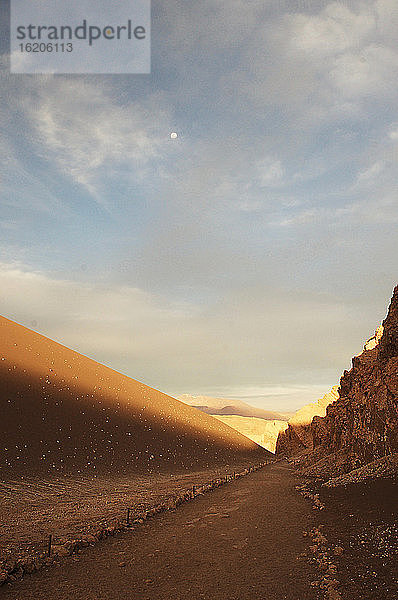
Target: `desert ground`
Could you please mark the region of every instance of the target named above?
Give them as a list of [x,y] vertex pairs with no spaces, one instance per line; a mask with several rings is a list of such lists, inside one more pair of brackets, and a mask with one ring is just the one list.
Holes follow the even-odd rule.
[[274,453],[279,434],[287,429],[290,416],[276,412],[259,408],[237,399],[211,397],[207,396],[193,396],[188,394],[178,396],[179,400],[198,409],[204,413],[209,414],[225,424],[231,427],[253,441],[260,446]]
[[271,465],[184,504],[175,511],[162,514],[128,532],[108,539],[76,556],[66,558],[61,567],[52,566],[1,590],[0,597],[9,600],[51,599],[128,600],[186,600],[194,598],[227,600],[272,600],[305,598],[315,600],[318,591],[309,584],[318,575],[315,565],[308,563],[305,555],[310,541],[302,535],[303,530],[315,526],[316,516],[309,503],[293,489],[297,479],[285,464]]
[[235,473],[240,473],[271,458],[271,454],[237,431],[200,411],[73,351],[12,321],[1,317],[0,322],[0,530],[0,581],[5,582],[21,575],[21,561],[25,561],[22,572],[32,571],[41,566],[51,534],[53,550],[86,540],[87,543],[119,528],[127,519],[127,509],[132,520],[157,507],[173,505],[183,496]]
[[339,582],[334,589],[343,600],[388,600],[398,597],[398,529],[397,525],[398,509],[398,478],[394,475],[332,487],[323,486],[312,479],[307,480],[307,489],[311,490],[317,506],[324,508],[319,513],[319,526],[308,533],[312,543],[313,559],[320,569],[319,574],[314,583],[322,594],[325,574],[331,570],[331,576]]
[[196,471],[145,475],[84,477],[26,478],[0,484],[0,573],[18,571],[18,564],[30,565],[35,568],[40,566],[47,555],[50,534],[52,538],[52,554],[70,545],[94,541],[110,530],[123,528],[127,522],[141,518],[146,512],[157,507],[174,507],[179,500],[194,490],[200,492],[202,486],[217,485],[224,483],[225,477],[242,475],[251,465],[237,462],[226,467]]
[[254,417],[266,420],[286,420],[286,416],[276,411],[266,410],[247,403],[241,400],[228,398],[221,398],[205,396],[194,396],[187,394],[179,395],[177,399],[208,414],[215,415],[233,415],[245,417]]
[[[325,439],[325,423],[344,402],[341,397],[322,408],[325,413],[302,428],[311,445],[295,458],[293,450],[302,444],[291,420],[277,456],[260,446],[271,445],[264,432],[264,423],[272,424],[272,438],[287,427],[286,421],[227,414],[211,416],[94,361],[4,318],[0,318],[0,404],[2,409],[0,479],[0,597],[12,600],[46,599],[145,600],[170,599],[266,600],[385,600],[398,597],[398,557],[396,453],[380,457],[348,472],[336,462],[343,450],[352,459],[354,446],[336,449],[333,472],[322,478],[317,471],[329,464],[313,445]],[[395,353],[395,328],[386,320],[387,339],[381,338],[380,347]],[[371,378],[384,354],[375,346],[372,351]],[[353,361],[361,383],[362,354]],[[315,465],[300,470],[313,458]],[[292,455],[283,456],[291,447]],[[393,368],[391,382],[397,375]]]
[[[133,526],[69,556],[59,558],[39,571],[0,588],[0,597],[6,600],[67,600],[71,598],[95,600],[189,600],[193,598],[229,600],[295,600],[303,598],[310,600],[388,600],[397,597],[398,586],[396,562],[398,550],[397,528],[396,481],[385,480],[365,486],[355,485],[333,489],[321,487],[313,480],[302,479],[287,461],[279,461],[197,497],[191,501]],[[184,487],[187,480],[176,485]]]

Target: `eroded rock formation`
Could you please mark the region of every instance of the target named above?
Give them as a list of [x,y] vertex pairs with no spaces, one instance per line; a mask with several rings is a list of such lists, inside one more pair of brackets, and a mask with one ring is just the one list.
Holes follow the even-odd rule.
[[313,433],[311,425],[314,417],[325,417],[327,406],[339,398],[338,390],[338,386],[336,385],[318,401],[304,406],[295,413],[288,422],[288,428],[283,432],[279,434],[276,447],[276,453],[279,455],[290,456],[294,456],[304,451],[313,449]]
[[[301,461],[302,466],[306,466],[306,472],[322,476],[333,476],[351,471],[378,459],[398,452],[398,285],[394,291],[388,314],[381,327],[376,330],[376,335],[366,343],[364,351],[352,359],[352,367],[350,371],[345,371],[340,381],[339,398],[327,406],[325,418],[318,417],[312,418],[309,435],[311,439],[307,449],[312,445],[312,450],[306,452]],[[287,445],[282,439],[278,444],[278,452],[290,455],[296,453],[293,445]]]

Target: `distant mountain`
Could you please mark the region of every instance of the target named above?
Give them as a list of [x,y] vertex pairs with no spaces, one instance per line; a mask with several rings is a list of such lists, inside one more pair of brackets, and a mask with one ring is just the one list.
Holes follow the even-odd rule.
[[232,415],[213,415],[218,419],[241,433],[261,446],[274,453],[276,448],[276,444],[279,434],[285,431],[288,426],[287,422],[284,420],[266,420],[261,418]]
[[215,419],[181,402],[73,351],[6,318],[0,317],[0,477],[4,479],[25,475],[95,474],[100,473],[112,474],[142,472],[188,470],[229,463],[234,460],[260,461],[267,457],[267,452],[235,430]]
[[179,400],[208,414],[215,415],[236,415],[246,417],[255,417],[259,419],[270,420],[276,420],[287,421],[286,417],[277,412],[265,410],[260,408],[254,407],[242,401],[230,399],[204,396],[194,396],[187,394],[177,396]]

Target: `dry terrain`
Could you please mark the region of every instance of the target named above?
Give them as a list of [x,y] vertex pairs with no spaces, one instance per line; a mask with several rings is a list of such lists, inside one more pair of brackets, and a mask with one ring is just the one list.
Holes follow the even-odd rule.
[[0,513],[2,518],[0,528],[0,573],[9,571],[11,566],[19,559],[34,559],[46,552],[50,533],[54,547],[94,536],[108,527],[117,527],[127,521],[127,510],[130,509],[129,519],[133,520],[149,509],[163,504],[168,505],[188,491],[216,480],[222,480],[226,475],[239,474],[251,465],[244,463],[237,463],[225,467],[187,473],[104,477],[91,478],[87,477],[63,477],[47,479],[33,478],[0,483]]
[[[0,582],[7,574],[40,566],[50,534],[53,546],[64,547],[85,536],[89,540],[98,539],[105,530],[112,530],[127,518],[128,508],[132,519],[149,509],[176,500],[188,490],[269,459],[272,455],[249,439],[216,419],[158,391],[117,372],[0,316],[0,554]],[[14,561],[37,556],[36,562],[18,566]]]
[[261,462],[267,455],[266,451],[247,438],[212,417],[158,391],[117,372],[5,318],[0,317],[0,478],[5,481],[19,477],[72,475],[76,476],[113,475],[200,470],[225,465],[233,461]]
[[179,507],[176,511],[163,513],[137,527],[132,531],[109,538],[77,555],[63,559],[58,568],[53,566],[27,577],[21,582],[0,588],[0,597],[5,600],[111,600],[284,600],[316,600],[318,593],[310,584],[317,575],[317,568],[305,558],[310,541],[302,535],[303,529],[314,527],[317,516],[307,501],[294,490],[296,478],[286,464],[275,464],[226,485]]
[[267,420],[286,420],[285,416],[276,411],[258,408],[240,400],[227,398],[221,398],[205,396],[193,396],[188,394],[178,396],[179,400],[208,414],[215,415],[233,415],[259,418]]
[[229,426],[235,429],[259,445],[274,453],[275,452],[278,435],[286,430],[287,426],[287,422],[283,420],[266,420],[261,418],[240,416],[236,415],[212,415]]
[[[325,578],[339,582],[333,588],[332,600],[390,600],[398,598],[398,528],[397,524],[398,510],[397,500],[398,488],[398,478],[394,476],[373,479],[369,478],[359,483],[354,483],[332,487],[309,481],[304,489],[311,490],[310,497],[315,498],[315,507],[323,509],[319,516],[319,525],[309,534],[312,539],[312,561],[321,568],[314,582],[314,586],[321,590],[325,585]],[[308,496],[308,490],[303,493]]]

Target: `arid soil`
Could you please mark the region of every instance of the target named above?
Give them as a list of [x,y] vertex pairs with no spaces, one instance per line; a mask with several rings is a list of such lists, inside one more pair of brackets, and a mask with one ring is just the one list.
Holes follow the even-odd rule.
[[109,527],[113,527],[126,522],[128,508],[131,521],[144,511],[174,500],[189,490],[222,478],[228,474],[241,473],[250,465],[246,463],[235,463],[224,467],[186,473],[127,476],[113,476],[92,478],[84,477],[71,477],[44,479],[33,478],[15,481],[0,482],[0,575],[6,571],[20,559],[34,559],[46,552],[51,533],[53,548],[75,540],[88,539]]
[[237,399],[220,398],[205,396],[193,396],[188,394],[184,394],[176,397],[181,401],[202,411],[208,414],[215,415],[235,415],[245,417],[253,417],[265,420],[287,420],[285,416],[278,412],[271,410],[267,410],[256,407]]
[[287,464],[280,463],[271,465],[182,505],[176,511],[163,513],[127,532],[105,540],[75,556],[63,558],[59,567],[53,566],[27,577],[20,582],[0,588],[0,598],[6,600],[144,600],[316,600],[319,596],[319,590],[310,585],[318,573],[318,567],[307,560],[310,540],[301,534],[316,525],[319,515],[295,489],[297,478]]
[[[54,599],[125,600],[184,600],[200,598],[212,600],[302,600],[388,600],[398,597],[398,576],[397,479],[393,477],[331,488],[313,480],[303,481],[288,463],[272,463],[256,472],[196,497],[189,502],[139,523],[135,522],[132,527],[69,556],[55,558],[54,563],[20,581],[0,586],[0,598],[12,600]],[[131,498],[131,481],[98,482],[98,489],[87,481],[85,491],[80,493],[80,507],[74,515],[74,504],[62,499],[57,524],[77,537],[98,526],[98,514],[102,511],[102,525],[110,524],[120,518],[120,505]],[[173,494],[167,477],[155,479],[156,487],[148,488],[149,480],[142,478],[136,482],[139,491],[137,511],[174,497],[201,481],[208,471],[175,477]],[[50,508],[46,510],[43,491],[41,508],[30,516],[34,527],[47,531],[46,520],[52,517]],[[79,495],[78,486],[84,487],[82,480],[69,488],[69,493]],[[56,503],[57,491],[47,492],[48,504]],[[29,533],[28,521],[19,521],[20,532]],[[85,520],[88,506],[92,521]],[[98,507],[93,492],[98,492]]]
[[312,584],[325,594],[326,600],[388,600],[398,597],[398,534],[397,515],[398,480],[395,476],[373,480],[369,478],[364,481],[344,486],[328,487],[312,480],[297,488],[319,513],[319,525],[306,533],[311,540],[309,559],[320,568],[318,575]]
[[331,544],[342,548],[343,552],[335,558],[338,566],[338,577],[341,584],[342,598],[361,600],[391,600],[398,597],[398,481],[396,477],[392,477],[332,488],[320,488],[320,500],[326,506],[321,518],[325,524],[325,534]]

